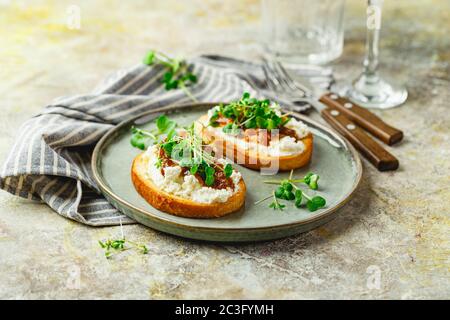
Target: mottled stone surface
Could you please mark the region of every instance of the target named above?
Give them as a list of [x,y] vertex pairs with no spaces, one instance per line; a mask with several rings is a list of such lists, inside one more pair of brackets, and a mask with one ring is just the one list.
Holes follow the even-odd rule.
[[[138,225],[124,226],[125,235],[130,239],[147,244],[150,250],[149,255],[141,255],[131,251],[107,261],[96,240],[120,235],[120,228],[90,228],[60,217],[44,205],[29,202],[0,191],[0,298],[285,298],[450,298],[450,93],[450,40],[449,36],[450,6],[447,0],[406,1],[386,1],[382,41],[382,71],[406,83],[410,93],[409,101],[401,108],[378,113],[388,122],[404,130],[406,137],[401,144],[389,149],[400,158],[401,166],[397,172],[379,173],[366,162],[363,183],[353,199],[332,222],[312,232],[273,242],[239,245],[206,244],[172,237]],[[0,160],[4,159],[21,123],[56,96],[88,92],[111,71],[138,62],[147,49],[153,47],[169,52],[191,55],[208,52],[252,58],[258,53],[259,1],[117,1],[5,1],[0,1],[0,107]],[[364,47],[364,1],[350,0],[346,17],[347,29],[344,55],[336,64],[336,76],[341,80],[354,78],[360,69]],[[71,30],[66,27],[67,9],[73,3],[81,8],[81,30]]]

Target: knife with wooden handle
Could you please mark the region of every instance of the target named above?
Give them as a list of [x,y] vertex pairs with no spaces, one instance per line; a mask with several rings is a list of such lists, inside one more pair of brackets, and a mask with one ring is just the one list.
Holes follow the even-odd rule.
[[346,98],[333,93],[324,93],[319,99],[319,101],[332,108],[336,109],[358,125],[388,145],[392,145],[402,140],[403,136],[403,132],[387,124],[377,116],[368,110],[358,105]]
[[[402,140],[403,134],[401,131],[388,125],[375,115],[369,111],[334,93],[325,92],[321,89],[312,87],[307,81],[300,81],[298,77],[294,80],[279,62],[275,62],[273,67],[269,66],[268,69],[273,69],[277,75],[276,81],[283,83],[291,89],[297,97],[286,97],[292,101],[290,110],[297,111],[298,107],[293,107],[297,102],[306,102],[313,106],[332,127],[342,135],[348,139],[352,145],[380,171],[395,170],[399,167],[399,161],[366,133],[363,128],[389,145]],[[270,78],[267,71],[265,71],[267,78]],[[317,89],[322,90],[322,92],[317,92]],[[280,95],[279,91],[276,95]]]
[[360,127],[346,116],[346,115],[336,108],[327,106],[316,100],[311,100],[310,104],[322,115],[323,119],[348,140],[355,148],[359,150],[362,155],[380,171],[396,170],[399,166],[399,162],[398,159],[386,150],[370,136]]
[[[356,124],[370,133],[388,145],[392,145],[402,140],[403,136],[403,132],[389,125],[373,113],[344,97],[339,96],[338,94],[326,91],[313,87],[306,81],[298,77],[292,80],[299,91],[302,91],[307,98],[318,100],[330,108],[336,109]],[[287,73],[283,69],[282,72]]]
[[353,146],[380,171],[396,170],[399,165],[399,161],[379,144],[369,136],[359,127],[338,110],[329,108],[324,108],[321,112],[322,117],[337,131],[350,141]]

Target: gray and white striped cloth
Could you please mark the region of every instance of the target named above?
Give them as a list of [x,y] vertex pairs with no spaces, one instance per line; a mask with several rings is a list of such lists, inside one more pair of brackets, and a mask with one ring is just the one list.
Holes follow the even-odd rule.
[[[49,105],[39,114],[28,120],[19,130],[20,134],[7,157],[0,175],[0,188],[21,197],[44,202],[60,215],[88,225],[99,226],[133,223],[134,221],[124,215],[107,202],[101,194],[93,178],[90,164],[92,151],[97,141],[110,129],[120,122],[153,108],[189,102],[191,100],[180,90],[165,91],[161,81],[165,69],[159,66],[150,67],[140,64],[122,72],[118,72],[105,81],[91,94],[81,95],[57,99]],[[199,101],[227,101],[240,98],[244,90],[256,95],[259,89],[265,89],[264,75],[260,66],[253,64],[219,56],[200,56],[189,61],[192,65],[194,73],[198,76],[198,83],[189,89]]]

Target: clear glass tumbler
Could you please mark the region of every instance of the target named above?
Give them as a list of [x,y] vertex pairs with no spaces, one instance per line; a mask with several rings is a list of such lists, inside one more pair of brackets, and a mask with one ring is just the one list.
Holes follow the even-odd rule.
[[268,53],[279,60],[288,64],[325,64],[335,59],[341,55],[343,48],[343,17],[345,4],[345,0],[262,0],[262,26],[263,30],[262,39],[265,48]]

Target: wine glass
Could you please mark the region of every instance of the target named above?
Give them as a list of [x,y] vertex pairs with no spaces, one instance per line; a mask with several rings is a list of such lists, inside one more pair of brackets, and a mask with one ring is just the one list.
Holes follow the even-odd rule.
[[407,92],[405,88],[395,84],[381,77],[378,72],[379,62],[379,44],[381,21],[381,15],[383,0],[368,0],[367,17],[367,28],[366,51],[364,62],[364,68],[359,77],[354,80],[345,93],[349,99],[358,104],[365,107],[370,108],[386,109],[398,106],[405,102],[407,98]]

